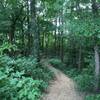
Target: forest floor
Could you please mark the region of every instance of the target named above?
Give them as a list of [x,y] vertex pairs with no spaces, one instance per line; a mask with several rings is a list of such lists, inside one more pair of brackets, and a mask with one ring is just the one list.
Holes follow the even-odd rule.
[[63,73],[59,70],[54,68],[50,65],[47,66],[51,69],[49,70],[52,70],[54,72],[55,76],[55,81],[54,79],[51,83],[50,81],[50,85],[48,89],[47,88],[47,93],[43,98],[43,100],[84,100],[83,97],[84,96],[75,89],[75,84],[73,80],[69,78]]

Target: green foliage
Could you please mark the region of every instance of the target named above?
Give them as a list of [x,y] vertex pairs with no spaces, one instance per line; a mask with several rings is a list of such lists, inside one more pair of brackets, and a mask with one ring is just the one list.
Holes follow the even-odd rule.
[[73,78],[79,75],[81,73],[75,68],[66,68],[64,71],[65,74],[72,78]]
[[[39,54],[39,51],[47,55],[54,56],[54,55],[59,56],[60,59],[62,55],[67,66],[60,61],[62,60],[54,59],[50,59],[50,64],[57,68],[61,70],[70,77],[72,77],[76,82],[80,89],[80,90],[84,91],[88,90],[89,91],[93,90],[93,86],[94,58],[94,45],[100,46],[100,27],[99,8],[98,13],[96,17],[93,11],[93,0],[41,0],[36,0],[36,4],[31,5],[28,0],[0,0],[0,55],[3,55],[7,50],[11,56],[11,51],[16,51],[14,56],[20,53],[23,56],[28,56],[31,54]],[[6,97],[3,99],[20,99],[31,98],[31,94],[35,100],[39,98],[41,94],[41,90],[47,87],[48,83],[53,77],[53,73],[41,64],[39,66],[34,58],[24,58],[26,57],[21,58],[13,59],[6,56],[0,56],[0,87],[2,87],[0,94],[2,96],[0,99]],[[95,7],[99,5],[100,0],[94,0],[96,3]],[[7,41],[12,42],[12,44],[5,42],[3,45],[3,41]],[[16,85],[21,83],[22,84],[20,88]],[[33,84],[35,84],[34,89],[34,93],[32,89]],[[81,66],[80,71],[76,68]],[[31,8],[35,8],[31,12]],[[94,99],[94,95],[93,97],[88,97]],[[27,90],[26,87],[30,87]],[[67,68],[70,67],[72,68]]]
[[93,92],[93,85],[94,87],[93,82],[93,76],[86,74],[82,74],[77,76],[73,79],[76,81],[78,88],[82,91],[91,91],[92,90]]
[[49,60],[49,63],[53,66],[59,68],[64,68],[64,65],[61,60],[53,58]]
[[94,70],[93,67],[90,66],[86,68],[84,68],[80,71],[76,68],[71,67],[71,68],[63,66],[64,65],[60,60],[56,59],[50,59],[49,62],[55,67],[61,70],[67,75],[75,80],[76,83],[79,90],[84,91],[93,91],[94,83],[93,85],[94,81],[92,80],[94,80],[93,71]]
[[58,59],[53,58],[49,60],[49,63],[53,66],[61,70],[70,77],[74,77],[73,78],[78,75],[79,75],[80,72],[76,69],[78,68],[70,68],[66,66],[65,65],[62,61]]
[[90,95],[86,96],[85,100],[100,100],[100,94],[95,94],[97,95]]
[[6,42],[0,46],[0,55],[2,55],[5,50],[10,52],[11,50],[15,50],[13,51],[17,50],[17,49],[16,45],[13,45],[7,42]]
[[34,57],[26,58],[22,57],[24,58],[20,58],[15,61],[15,65],[14,65],[16,70],[22,71],[23,69],[25,72],[27,77],[28,76],[32,76],[33,79],[40,79],[41,81],[41,79],[48,82],[50,80],[53,78],[53,74],[47,67],[42,65],[41,63],[39,66],[36,60],[37,59],[32,58]]
[[0,56],[0,99],[3,100],[9,100],[7,99],[14,100],[40,100],[41,96],[42,96],[42,92],[47,88],[49,80],[53,78],[52,72],[51,72],[46,68],[41,66],[37,67],[37,64],[35,60],[31,58],[17,58],[16,60],[8,57],[9,56]]
[[93,89],[94,85],[94,80],[93,82],[94,78],[93,73],[93,69],[90,67],[82,69],[82,71],[81,72],[76,69],[77,68],[74,68],[70,69],[72,68],[66,69],[65,74],[66,74],[70,77],[72,77],[75,81],[77,85],[77,88],[81,91],[89,91],[87,92],[92,91],[93,91],[94,87]]

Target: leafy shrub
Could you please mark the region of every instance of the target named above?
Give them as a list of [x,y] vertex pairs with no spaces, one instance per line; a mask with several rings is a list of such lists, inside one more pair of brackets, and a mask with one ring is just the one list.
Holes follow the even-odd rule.
[[[0,98],[3,100],[9,99],[12,100],[38,100],[40,98],[41,94],[41,88],[45,88],[44,87],[43,81],[35,80],[34,80],[31,78],[22,77],[21,74],[22,74],[21,72],[17,72],[15,76],[15,73],[13,73],[13,75],[9,77],[5,77],[5,78],[4,80],[4,76],[2,80],[1,79],[0,81],[2,81],[2,88],[0,85]],[[1,83],[0,84],[1,86]]]
[[65,64],[63,64],[61,60],[57,59],[50,59],[49,62],[51,65],[61,70],[67,75],[70,77],[74,77],[78,75],[79,75],[79,71],[75,68],[70,68],[65,66]]
[[90,95],[86,96],[85,100],[100,100],[100,94],[96,94],[98,95]]
[[79,75],[81,73],[75,68],[70,69],[72,68],[66,68],[64,71],[64,73],[70,77],[74,78],[75,77]]
[[88,67],[83,69],[82,70],[81,72],[76,69],[77,68],[71,68],[73,69],[69,68],[68,67],[65,71],[65,74],[69,76],[70,77],[72,77],[75,81],[77,85],[77,88],[82,91],[93,91],[94,83],[93,85],[94,81],[93,83],[94,78],[93,80],[94,76],[93,75],[93,69]]
[[86,74],[81,75],[83,74],[77,76],[73,79],[75,80],[78,87],[81,91],[92,91],[93,89],[93,76]]
[[77,74],[74,78],[74,80],[75,80],[78,87],[81,91],[93,91],[94,83],[94,78],[93,69],[90,65],[89,67],[85,68],[82,69],[81,73]]
[[60,69],[63,69],[65,67],[61,60],[53,58],[49,60],[49,62],[51,65]]
[[0,55],[2,55],[5,50],[9,51],[10,52],[13,48],[14,51],[17,50],[17,46],[15,45],[10,44],[7,42],[3,43],[0,47]]
[[63,66],[65,65],[63,64],[62,63],[60,60],[56,59],[50,59],[49,62],[55,67],[61,70],[67,75],[70,77],[72,77],[75,81],[79,90],[84,91],[92,91],[94,86],[93,82],[94,83],[93,79],[94,81],[93,76],[94,78],[93,73],[93,69],[94,71],[93,67],[90,67],[90,66],[86,68],[83,68],[82,71],[78,71],[78,69],[76,68],[72,68],[71,66],[71,68]]
[[92,75],[93,77],[94,70],[95,70],[93,66],[87,66],[87,67],[82,69],[81,74],[85,74]]
[[37,79],[41,80],[41,79],[48,82],[50,80],[53,78],[53,73],[46,67],[41,64],[42,65],[38,65],[35,59],[33,58],[20,58],[15,61],[15,65],[14,65],[16,69],[17,70],[21,71],[24,70],[26,74],[26,76],[32,76],[33,79]]
[[47,88],[49,80],[53,78],[52,72],[50,71],[46,68],[40,65],[41,66],[37,66],[37,64],[35,60],[36,59],[28,58],[19,58],[15,60],[7,56],[0,56],[0,100],[9,100],[7,99],[14,100],[39,100],[41,96],[43,91]]

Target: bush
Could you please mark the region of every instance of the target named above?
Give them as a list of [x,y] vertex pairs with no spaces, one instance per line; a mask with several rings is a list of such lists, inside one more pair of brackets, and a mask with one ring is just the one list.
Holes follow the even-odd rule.
[[63,64],[61,60],[53,58],[49,60],[49,63],[53,66],[60,69],[64,69],[65,65]]
[[90,95],[86,96],[85,100],[100,100],[100,94],[95,94],[97,95]]
[[75,81],[77,85],[77,88],[82,91],[93,91],[94,83],[93,85],[94,81],[93,82],[94,79],[93,72],[92,68],[88,68],[90,67],[82,69],[81,73],[80,71],[77,70],[79,69],[74,68],[70,69],[72,68],[67,68],[65,72],[65,74],[69,76],[70,77],[72,77]]
[[45,88],[44,87],[43,81],[38,80],[34,80],[31,78],[22,77],[20,74],[22,73],[20,72],[15,73],[17,74],[16,76],[14,72],[13,75],[9,77],[6,77],[1,80],[0,81],[1,82],[0,85],[0,96],[1,100],[9,100],[7,99],[14,100],[38,100],[41,96],[41,88]]
[[41,80],[41,79],[48,82],[50,80],[53,78],[53,73],[46,67],[41,64],[42,65],[38,65],[35,59],[33,58],[20,58],[16,60],[14,65],[16,69],[17,70],[21,71],[24,70],[27,77],[28,76],[32,76],[33,79],[37,79]]
[[77,76],[73,79],[75,80],[77,85],[79,89],[79,90],[84,91],[92,91],[93,89],[93,85],[94,87],[93,82],[93,76],[86,74],[82,74]]
[[65,67],[63,63],[62,64],[61,60],[55,59],[51,59],[49,60],[50,64],[51,64],[55,67],[61,70],[67,75],[70,77],[72,77],[75,81],[79,90],[84,91],[93,91],[94,84],[92,83],[94,83],[93,79],[94,81],[93,70],[94,70],[92,66],[91,68],[90,66],[86,68],[84,68],[80,71],[76,68],[74,68],[70,67],[72,68],[66,67]]
[[89,91],[87,92],[93,91],[94,84],[94,80],[93,67],[89,66],[90,67],[84,68],[82,69],[81,73],[80,73],[74,77],[74,81],[75,80],[78,87],[81,91]]
[[49,80],[51,80],[53,77],[52,72],[50,71],[46,68],[40,65],[41,66],[38,66],[35,59],[31,58],[19,58],[15,60],[7,56],[0,56],[0,100],[9,100],[7,99],[14,100],[39,100],[41,96],[43,91],[47,88]]
[[73,78],[79,75],[81,73],[75,68],[70,69],[72,68],[66,68],[64,71],[65,74],[72,78]]
[[11,52],[9,51],[13,50],[13,51],[17,50],[17,46],[15,45],[13,45],[7,42],[3,43],[0,47],[0,54],[1,56],[4,52],[5,51]]

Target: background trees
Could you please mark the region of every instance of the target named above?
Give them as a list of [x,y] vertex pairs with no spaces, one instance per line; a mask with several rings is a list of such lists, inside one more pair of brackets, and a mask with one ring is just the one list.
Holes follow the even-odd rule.
[[99,91],[99,78],[100,74],[99,70],[100,68],[99,59],[100,33],[100,28],[99,30],[100,24],[99,12],[100,6],[100,0],[2,0],[0,3],[0,49],[2,53],[3,54],[7,54],[11,56],[16,57],[17,55],[24,56],[28,56],[33,55],[39,62],[41,57],[52,57],[61,59],[68,67],[77,68],[77,70],[81,72],[84,68],[89,68],[94,70],[95,68],[94,77],[94,85],[95,91]]

